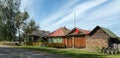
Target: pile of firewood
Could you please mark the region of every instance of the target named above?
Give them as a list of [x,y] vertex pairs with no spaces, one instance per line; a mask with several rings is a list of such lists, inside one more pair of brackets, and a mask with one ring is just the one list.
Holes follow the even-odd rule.
[[102,53],[110,54],[115,55],[119,53],[120,53],[119,49],[111,48],[112,47],[104,48],[104,46],[101,50]]

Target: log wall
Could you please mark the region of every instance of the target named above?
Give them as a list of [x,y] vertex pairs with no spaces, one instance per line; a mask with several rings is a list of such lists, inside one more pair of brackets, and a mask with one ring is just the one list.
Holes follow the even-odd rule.
[[100,29],[99,29],[90,37],[88,37],[86,41],[87,41],[86,44],[87,49],[88,48],[95,47],[103,48],[101,47],[108,47],[109,42],[108,41],[109,36],[104,32]]

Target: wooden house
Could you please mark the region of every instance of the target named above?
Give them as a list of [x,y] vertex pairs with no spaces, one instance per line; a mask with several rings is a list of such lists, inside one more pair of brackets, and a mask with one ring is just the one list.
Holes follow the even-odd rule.
[[100,26],[95,27],[91,32],[90,35],[87,40],[86,45],[87,48],[96,47],[101,48],[105,47],[103,48],[112,47],[114,43],[118,43],[118,38],[117,40],[118,37],[112,32],[110,30]]
[[47,38],[48,36],[48,43],[49,41],[48,45],[54,47],[66,47],[65,44],[66,40],[66,36],[64,35],[67,35],[69,31],[66,27],[62,27],[60,28],[59,28],[56,30],[49,34],[48,34]]
[[47,42],[47,38],[46,37],[50,32],[49,31],[41,30],[36,30],[38,31],[34,31],[30,34],[28,34],[27,44],[32,45],[39,45],[43,43],[41,42]]
[[86,46],[86,38],[90,32],[89,30],[85,30],[77,28],[73,28],[66,36],[67,40],[66,41],[66,47],[77,48],[85,48]]

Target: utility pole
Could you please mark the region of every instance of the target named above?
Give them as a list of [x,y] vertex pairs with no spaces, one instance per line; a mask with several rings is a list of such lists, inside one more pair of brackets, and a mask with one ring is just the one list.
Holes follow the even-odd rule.
[[76,26],[76,12],[74,12],[74,29]]
[[[74,28],[76,28],[76,12],[74,12]],[[75,37],[74,36],[72,37],[73,41],[72,39],[73,43],[73,48],[75,48]]]

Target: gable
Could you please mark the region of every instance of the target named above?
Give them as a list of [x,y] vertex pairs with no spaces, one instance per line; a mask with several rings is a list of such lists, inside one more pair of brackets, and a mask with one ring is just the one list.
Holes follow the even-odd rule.
[[87,35],[91,32],[89,30],[85,30],[77,28],[75,28],[71,30],[68,34],[69,35]]
[[97,29],[92,36],[93,37],[109,37],[103,30],[99,29]]
[[68,34],[72,34],[71,35],[83,33],[83,31],[82,33],[79,29],[75,29],[73,30]]
[[[117,36],[111,31],[110,30],[100,26],[97,26],[97,28],[96,26],[90,34],[90,36],[94,35],[96,31],[100,29],[100,30],[110,37],[113,38],[117,38]],[[96,32],[99,33],[101,32]],[[102,33],[101,36],[103,35]]]

